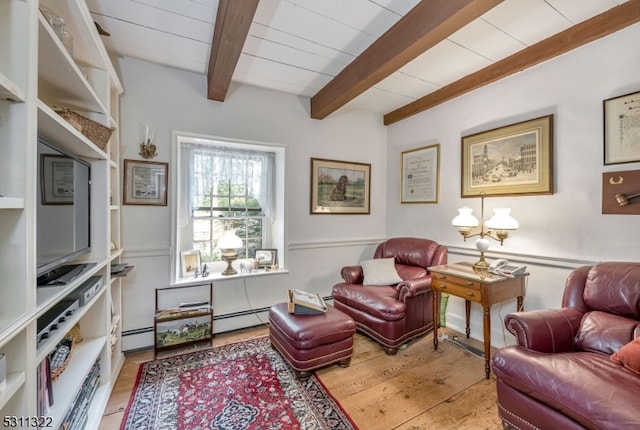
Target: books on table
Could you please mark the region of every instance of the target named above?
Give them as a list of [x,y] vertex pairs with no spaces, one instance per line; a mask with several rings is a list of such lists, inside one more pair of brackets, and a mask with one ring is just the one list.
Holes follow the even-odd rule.
[[322,314],[327,312],[327,305],[319,294],[315,293],[311,293],[297,289],[288,290],[288,312],[295,314]]

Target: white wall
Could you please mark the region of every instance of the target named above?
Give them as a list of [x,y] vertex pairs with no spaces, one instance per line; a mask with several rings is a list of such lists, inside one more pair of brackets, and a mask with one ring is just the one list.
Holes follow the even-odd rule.
[[[640,221],[637,216],[601,215],[601,174],[606,171],[640,169],[640,163],[603,166],[602,100],[640,90],[640,61],[636,41],[640,39],[639,24],[386,128],[379,116],[362,112],[339,113],[321,121],[309,120],[308,99],[250,87],[233,88],[224,104],[205,99],[206,77],[130,59],[118,60],[126,92],[122,100],[122,157],[138,159],[138,121],[151,121],[158,129],[158,161],[169,161],[170,131],[177,130],[241,139],[280,143],[287,145],[287,259],[289,274],[216,282],[216,315],[268,306],[282,296],[288,287],[301,287],[327,294],[339,277],[339,267],[371,255],[376,242],[385,237],[404,236],[428,237],[450,246],[450,261],[477,260],[472,240],[465,243],[449,224],[462,204],[471,205],[478,214],[481,200],[460,198],[461,137],[470,134],[549,114],[555,115],[554,149],[555,191],[553,195],[486,198],[486,209],[508,205],[522,226],[502,247],[494,242],[488,256],[503,255],[528,265],[530,273],[525,307],[529,309],[559,306],[565,277],[573,267],[602,260],[640,260],[637,233]],[[124,283],[124,331],[152,327],[153,288],[169,285],[170,208],[123,206],[123,244],[127,261],[137,266]],[[371,215],[353,216],[309,215],[309,158],[315,157],[372,163]],[[441,143],[440,202],[434,205],[400,205],[400,152],[436,142]],[[515,308],[515,302],[507,302],[492,309],[492,342],[495,347],[512,342],[502,329],[502,317]],[[446,319],[449,326],[464,331],[463,300],[451,298]],[[260,322],[255,315],[216,322],[216,332]],[[125,338],[125,350],[153,343],[149,333]],[[472,337],[482,336],[481,310],[474,305],[472,312]]]
[[[626,29],[557,58],[446,103],[389,127],[388,144],[389,177],[387,203],[386,236],[411,235],[428,236],[451,247],[450,261],[477,260],[477,252],[465,252],[457,247],[473,249],[474,239],[465,242],[450,224],[459,206],[470,205],[479,217],[480,199],[461,199],[461,137],[549,114],[555,115],[554,151],[555,193],[551,195],[485,198],[485,215],[495,207],[511,207],[513,216],[520,221],[520,228],[502,246],[492,241],[491,250],[505,252],[529,265],[530,275],[525,308],[559,307],[565,277],[570,269],[585,262],[605,260],[640,261],[638,238],[640,217],[625,215],[601,215],[601,184],[603,172],[640,169],[640,163],[603,166],[603,100],[640,90],[640,59],[637,42],[640,38],[640,23]],[[440,203],[435,205],[403,205],[399,204],[400,155],[402,151],[436,142],[441,144]],[[492,311],[493,345],[503,344],[501,318],[516,307],[514,303],[508,303]],[[450,299],[448,313],[448,325],[460,329],[464,323],[462,300]],[[472,307],[472,334],[478,338],[482,332],[480,307]]]
[[[286,145],[286,222],[288,250],[286,259],[289,273],[214,282],[214,307],[217,315],[262,308],[285,299],[286,289],[294,287],[303,288],[329,296],[333,284],[339,280],[339,270],[342,265],[355,263],[363,256],[371,256],[375,243],[384,237],[386,213],[387,166],[386,131],[380,115],[363,112],[350,112],[321,121],[309,119],[308,99],[252,87],[233,87],[224,103],[206,100],[206,76],[130,59],[116,59],[125,90],[121,105],[121,153],[123,159],[140,159],[138,121],[148,121],[156,126],[157,161],[169,162],[169,175],[174,173],[170,158],[170,139],[172,130],[254,141],[271,142]],[[124,261],[136,266],[123,283],[123,331],[143,330],[143,334],[124,336],[124,349],[130,349],[152,345],[152,337],[148,330],[153,324],[154,288],[168,286],[171,242],[170,207],[138,206],[122,206],[122,245],[125,250]],[[371,215],[309,215],[310,157],[325,158],[370,163],[372,172]],[[214,332],[224,331],[261,322],[254,316],[221,320],[215,323]]]

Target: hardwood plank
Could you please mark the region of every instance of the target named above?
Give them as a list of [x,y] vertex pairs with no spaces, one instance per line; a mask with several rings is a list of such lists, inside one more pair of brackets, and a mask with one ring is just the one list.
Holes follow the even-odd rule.
[[[395,356],[386,355],[380,345],[363,335],[357,334],[354,339],[354,354],[349,367],[329,366],[318,370],[316,374],[361,429],[374,430],[401,430],[435,428],[445,430],[452,429],[501,429],[496,407],[495,379],[484,380],[483,360],[447,342],[442,342],[437,352],[433,350],[432,333],[413,342]],[[113,390],[99,430],[118,429],[135,383],[140,363],[153,359],[153,350],[147,350],[128,354],[124,365]],[[214,336],[213,345],[220,345],[268,335],[268,327],[262,326]],[[482,343],[474,340],[467,340],[464,336],[443,327],[441,333],[458,339],[476,348],[482,348]],[[185,350],[166,351],[159,355],[166,356],[208,346],[200,343]]]
[[406,422],[408,418],[416,417],[476,383],[484,379],[483,360],[459,349],[448,343],[444,343],[438,352],[434,350],[425,337],[421,343],[412,345],[402,354],[395,356],[382,356],[368,362],[336,381],[336,386],[330,385],[322,375],[318,374],[321,379],[361,428],[376,430],[392,429]]
[[232,76],[238,61],[258,4],[259,0],[219,0],[218,7],[211,48],[207,77],[208,88],[207,97],[213,100],[224,101],[230,85]]
[[318,119],[324,118],[399,69],[424,52],[500,3],[502,0],[424,0],[419,3],[326,85],[311,98],[311,118]]
[[630,0],[603,13],[587,20],[518,52],[427,95],[384,115],[384,125],[390,125],[479,88],[563,54],[595,40],[599,39],[640,21],[640,0]]
[[432,429],[447,430],[467,430],[490,429],[501,429],[501,422],[498,416],[496,398],[495,377],[492,376],[490,380],[483,379],[475,384],[447,399],[447,400],[411,419],[395,428],[399,430]]

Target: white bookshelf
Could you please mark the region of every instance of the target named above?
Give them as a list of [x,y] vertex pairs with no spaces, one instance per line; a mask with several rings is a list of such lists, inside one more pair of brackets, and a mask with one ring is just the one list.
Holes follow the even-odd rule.
[[[89,428],[97,428],[113,386],[124,361],[120,342],[121,280],[110,276],[109,264],[120,261],[122,250],[110,250],[112,239],[120,245],[119,99],[123,88],[96,29],[85,0],[0,0],[0,140],[0,274],[0,352],[6,354],[7,366],[6,386],[0,393],[0,412],[2,416],[36,416],[38,411],[37,367],[75,324],[79,325],[83,340],[75,345],[71,357],[64,370],[53,384],[53,404],[49,409],[54,428],[58,428],[96,359],[100,362],[99,385],[89,408]],[[90,163],[92,175],[91,200],[91,252],[79,261],[95,263],[82,275],[65,286],[37,287],[35,258],[37,209],[38,135],[43,135],[66,151]],[[103,276],[103,289],[71,316],[45,342],[37,343],[37,320],[91,276]],[[55,113],[60,108],[68,108],[115,130],[107,146],[102,150]],[[68,53],[41,12],[41,7],[63,18],[74,38],[74,56]]]

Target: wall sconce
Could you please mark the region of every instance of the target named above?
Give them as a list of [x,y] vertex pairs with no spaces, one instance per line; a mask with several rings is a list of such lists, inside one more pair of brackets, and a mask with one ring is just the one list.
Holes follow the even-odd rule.
[[630,200],[631,200],[637,197],[640,197],[640,193],[638,193],[628,196],[624,194],[620,193],[615,195],[615,198],[619,206],[626,206],[630,204]]
[[221,259],[227,263],[227,268],[220,274],[227,276],[237,274],[237,271],[232,266],[232,262],[239,258],[235,249],[242,248],[243,244],[241,239],[235,234],[235,229],[229,229],[224,232],[222,236],[218,241],[217,245],[222,251]]
[[[494,208],[494,215],[484,223],[484,194],[481,197],[481,220],[479,221],[472,213],[472,208],[466,206],[458,209],[459,213],[452,221],[452,225],[457,228],[458,232],[462,235],[465,241],[468,238],[479,236],[475,244],[476,247],[480,253],[480,259],[473,266],[475,270],[482,271],[487,271],[489,266],[484,257],[484,253],[489,249],[490,243],[486,237],[499,241],[501,245],[508,236],[510,230],[516,230],[519,226],[518,221],[510,215],[510,208]],[[474,228],[480,226],[480,232],[471,235]]]
[[143,157],[143,159],[151,159],[157,156],[156,148],[155,144],[152,143],[155,136],[155,127],[147,122],[140,122],[139,125],[140,141],[141,139],[140,150],[139,155]]

